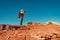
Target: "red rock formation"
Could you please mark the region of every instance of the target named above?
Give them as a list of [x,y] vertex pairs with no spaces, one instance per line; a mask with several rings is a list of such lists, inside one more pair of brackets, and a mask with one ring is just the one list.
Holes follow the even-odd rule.
[[46,24],[41,24],[36,22],[34,23],[29,23],[23,26],[11,25],[6,25],[0,24],[0,40],[60,40],[60,25],[57,25],[52,23]]

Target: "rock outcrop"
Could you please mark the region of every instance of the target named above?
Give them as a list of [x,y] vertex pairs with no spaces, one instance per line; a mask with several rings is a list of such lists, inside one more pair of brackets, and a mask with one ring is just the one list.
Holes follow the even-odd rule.
[[21,24],[20,26],[14,25],[10,25],[6,24],[8,25],[2,24],[0,24],[0,40],[60,40],[60,25],[55,24],[50,22],[46,24],[41,24],[36,22],[34,23],[28,22],[30,23],[26,23],[28,24],[22,26]]

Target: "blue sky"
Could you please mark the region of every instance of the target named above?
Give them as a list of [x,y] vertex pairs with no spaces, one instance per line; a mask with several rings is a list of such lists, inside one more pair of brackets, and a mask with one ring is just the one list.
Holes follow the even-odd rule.
[[24,19],[23,24],[27,23],[28,22],[36,22],[47,23],[45,22],[50,21],[59,22],[60,24],[60,0],[0,0],[0,24],[18,24],[19,26],[20,20],[19,18],[18,20],[18,11],[19,13],[20,9],[24,9],[26,12],[24,16]]

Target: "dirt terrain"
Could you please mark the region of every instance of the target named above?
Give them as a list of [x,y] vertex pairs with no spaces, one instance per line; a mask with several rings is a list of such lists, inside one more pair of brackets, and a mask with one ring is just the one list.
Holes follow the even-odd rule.
[[45,24],[43,24],[35,22],[33,23],[30,22],[25,25],[21,25],[19,26],[15,25],[11,25],[5,24],[7,25],[3,24],[0,24],[0,40],[60,40],[60,25],[58,24],[54,24],[56,23],[49,22]]

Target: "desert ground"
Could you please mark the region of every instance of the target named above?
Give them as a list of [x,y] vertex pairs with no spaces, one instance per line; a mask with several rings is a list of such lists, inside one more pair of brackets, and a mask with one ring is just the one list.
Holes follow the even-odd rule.
[[35,22],[33,23],[29,22],[25,25],[19,25],[21,26],[16,25],[2,24],[0,24],[0,40],[60,40],[60,24],[58,24],[50,22],[43,24]]

